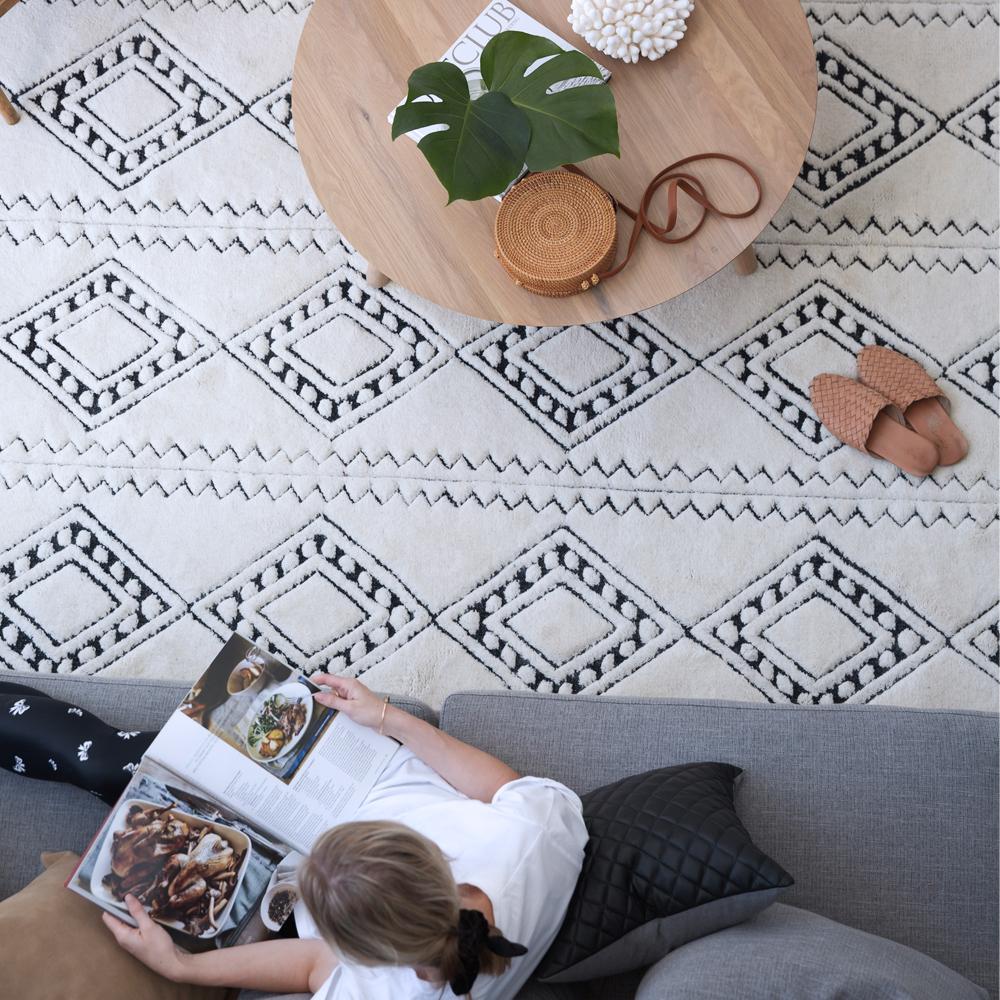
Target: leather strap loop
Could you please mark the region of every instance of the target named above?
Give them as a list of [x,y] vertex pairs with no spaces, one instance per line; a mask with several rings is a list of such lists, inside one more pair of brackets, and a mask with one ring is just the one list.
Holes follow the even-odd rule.
[[[614,198],[616,205],[635,222],[625,256],[615,267],[597,276],[603,280],[613,277],[626,267],[633,256],[642,233],[647,232],[660,243],[677,244],[689,240],[701,229],[710,213],[726,218],[735,219],[747,218],[759,209],[763,196],[763,188],[758,174],[743,160],[725,153],[706,153],[689,156],[679,160],[659,172],[648,185],[636,210]],[[749,176],[755,185],[757,196],[752,206],[744,211],[728,212],[720,208],[711,201],[702,182],[692,174],[681,172],[680,168],[692,163],[706,160],[722,160],[736,164]],[[701,214],[696,224],[685,235],[671,236],[678,220],[679,195],[681,191],[701,207]],[[658,190],[667,185],[667,217],[665,226],[657,225],[649,216],[652,201]],[[584,171],[574,165],[566,165],[564,169],[591,179]]]

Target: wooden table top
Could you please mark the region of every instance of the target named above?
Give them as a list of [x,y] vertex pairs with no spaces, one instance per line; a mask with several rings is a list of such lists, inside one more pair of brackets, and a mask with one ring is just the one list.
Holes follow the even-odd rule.
[[[517,0],[522,9],[609,68],[619,114],[622,159],[606,155],[586,161],[582,167],[615,196],[634,207],[652,176],[675,160],[696,153],[725,152],[744,159],[758,171],[765,191],[761,209],[747,220],[710,219],[692,241],[676,246],[662,246],[646,234],[630,267],[596,289],[564,299],[547,299],[515,286],[494,256],[493,227],[498,205],[494,199],[445,205],[448,197],[414,141],[405,136],[392,143],[387,116],[405,95],[408,76],[418,65],[438,59],[482,10],[486,0],[316,0],[303,31],[295,63],[292,96],[296,138],[304,165],[317,196],[343,235],[370,263],[407,288],[449,309],[490,320],[538,326],[583,324],[630,314],[674,298],[723,268],[753,242],[789,193],[805,158],[815,118],[817,86],[813,43],[800,0],[698,0],[681,45],[661,60],[630,65],[605,58],[574,34],[566,21],[570,0]],[[693,169],[718,205],[734,210],[753,203],[753,183],[732,165],[699,162]],[[632,220],[619,214],[620,249],[627,242]],[[689,204],[680,220],[695,216]]]

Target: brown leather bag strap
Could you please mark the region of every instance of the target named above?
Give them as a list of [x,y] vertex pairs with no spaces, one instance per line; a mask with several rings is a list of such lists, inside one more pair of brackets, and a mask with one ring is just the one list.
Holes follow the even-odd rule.
[[[764,192],[759,176],[747,163],[736,157],[722,153],[705,153],[687,157],[677,161],[659,172],[645,189],[637,212],[615,198],[616,205],[635,222],[624,259],[610,270],[598,275],[604,280],[617,274],[631,261],[642,233],[646,231],[663,244],[678,244],[690,239],[702,228],[710,212],[725,218],[737,219],[750,217],[760,206]],[[692,163],[706,160],[723,160],[736,164],[750,176],[756,188],[757,196],[752,206],[744,212],[725,212],[711,201],[701,181],[691,174],[680,172],[680,168]],[[679,196],[682,192],[702,207],[699,221],[684,235],[670,236],[677,224]],[[665,226],[659,226],[650,219],[649,212],[654,195],[663,185],[667,185],[667,217]],[[565,169],[590,179],[584,170],[568,164]]]

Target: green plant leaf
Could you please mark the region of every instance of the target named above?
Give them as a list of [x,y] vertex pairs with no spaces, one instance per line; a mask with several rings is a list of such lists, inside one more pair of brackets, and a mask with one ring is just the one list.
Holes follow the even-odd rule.
[[[397,108],[392,125],[392,138],[424,127],[446,125],[446,129],[423,136],[418,145],[448,193],[450,202],[457,200],[476,200],[502,193],[523,169],[531,137],[531,127],[527,118],[503,93],[487,93],[472,101],[466,76],[455,65],[439,62],[420,67],[410,75],[406,103]],[[434,96],[436,101],[416,99]]]
[[[522,32],[504,31],[493,38],[483,50],[480,66],[484,81],[490,92],[506,94],[515,107],[526,113],[531,125],[531,141],[525,161],[531,171],[547,170],[605,153],[620,155],[617,115],[614,96],[609,86],[584,84],[550,94],[550,88],[565,81],[583,77],[602,78],[600,68],[581,52],[565,51],[550,40]],[[532,64],[545,57],[553,57],[531,72],[526,72]]]

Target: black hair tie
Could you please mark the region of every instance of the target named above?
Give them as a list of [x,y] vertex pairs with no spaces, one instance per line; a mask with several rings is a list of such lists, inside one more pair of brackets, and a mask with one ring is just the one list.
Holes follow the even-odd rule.
[[490,935],[490,926],[484,915],[479,910],[461,909],[457,928],[458,942],[458,956],[462,971],[448,984],[455,996],[465,996],[470,993],[480,970],[480,952],[484,946],[496,955],[506,958],[518,957],[527,953],[527,948],[522,945],[509,941],[500,934]]

